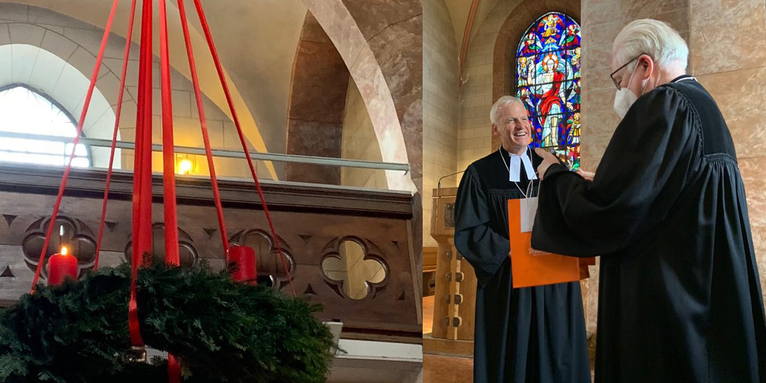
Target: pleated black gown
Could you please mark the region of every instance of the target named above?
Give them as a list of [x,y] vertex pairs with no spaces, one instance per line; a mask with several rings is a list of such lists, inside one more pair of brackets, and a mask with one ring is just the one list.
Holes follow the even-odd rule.
[[683,76],[640,97],[617,128],[591,183],[557,165],[549,169],[542,184],[532,243],[538,249],[576,256],[601,255],[596,370],[596,383],[676,382],[766,382],[766,329],[763,303],[748,217],[745,194],[732,139],[727,126],[714,100],[700,84],[687,76]]
[[[512,289],[511,263],[508,255],[510,248],[508,229],[507,201],[524,197],[511,181],[502,158],[508,161],[508,152],[494,153],[470,165],[462,178],[456,199],[455,246],[474,268],[478,279],[475,326],[474,383],[579,383],[590,382],[590,374],[580,285],[576,282],[539,287]],[[519,187],[526,192],[528,181],[522,168]],[[540,158],[533,154],[532,159],[535,166],[540,163]]]

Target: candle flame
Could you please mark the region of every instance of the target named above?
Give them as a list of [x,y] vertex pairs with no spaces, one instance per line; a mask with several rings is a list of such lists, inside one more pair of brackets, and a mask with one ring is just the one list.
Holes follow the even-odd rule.
[[63,255],[67,255],[68,254],[68,250],[66,246],[62,246],[61,250],[61,254]]

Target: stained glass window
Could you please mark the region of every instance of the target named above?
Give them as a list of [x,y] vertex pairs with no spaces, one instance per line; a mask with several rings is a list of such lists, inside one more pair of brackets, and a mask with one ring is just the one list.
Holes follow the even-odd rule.
[[[24,86],[16,86],[0,91],[0,162],[10,162],[46,165],[65,165],[68,155],[72,153],[72,144],[41,138],[35,138],[36,135],[49,136],[74,137],[76,133],[75,121],[53,102],[44,96]],[[89,150],[84,144],[78,144],[75,150],[75,157],[72,164],[77,167],[90,167],[90,161]]]
[[534,23],[530,25],[522,37],[516,52],[516,95],[521,99],[528,111],[533,130],[533,138],[532,147],[547,147],[554,148],[557,154],[564,159],[572,170],[579,168],[580,162],[580,134],[581,130],[580,95],[581,73],[580,26],[570,17],[562,13],[550,12],[537,19]]

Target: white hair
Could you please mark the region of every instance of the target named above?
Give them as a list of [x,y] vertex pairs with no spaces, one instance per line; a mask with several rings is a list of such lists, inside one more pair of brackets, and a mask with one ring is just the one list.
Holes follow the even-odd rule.
[[507,105],[513,102],[515,102],[524,107],[523,102],[518,98],[510,95],[506,95],[499,98],[492,106],[490,112],[490,120],[492,124],[497,124],[498,113],[498,109],[502,106]]
[[[687,66],[689,50],[687,44],[676,30],[666,23],[651,19],[640,19],[632,22],[624,27],[614,40],[612,52],[617,65],[621,65],[643,54],[649,55],[661,68],[680,64],[685,72]],[[628,66],[628,70],[632,70],[636,62]]]

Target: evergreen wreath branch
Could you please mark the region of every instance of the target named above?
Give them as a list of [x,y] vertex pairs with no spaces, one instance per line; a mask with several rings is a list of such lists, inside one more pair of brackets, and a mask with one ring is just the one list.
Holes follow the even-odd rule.
[[[186,382],[316,383],[325,381],[336,348],[330,330],[313,316],[323,308],[263,286],[252,286],[232,281],[228,272],[214,273],[205,265],[193,268],[168,267],[156,259],[151,266],[139,269],[138,300],[142,336],[148,346],[174,354],[180,359]],[[129,363],[126,358],[131,348],[128,330],[128,310],[130,265],[124,264],[115,268],[102,268],[87,275],[77,282],[69,281],[58,287],[39,286],[34,295],[24,295],[17,304],[0,313],[0,381],[10,383],[54,382],[58,383],[135,382],[146,383],[167,382],[166,362],[156,360],[151,364]]]

